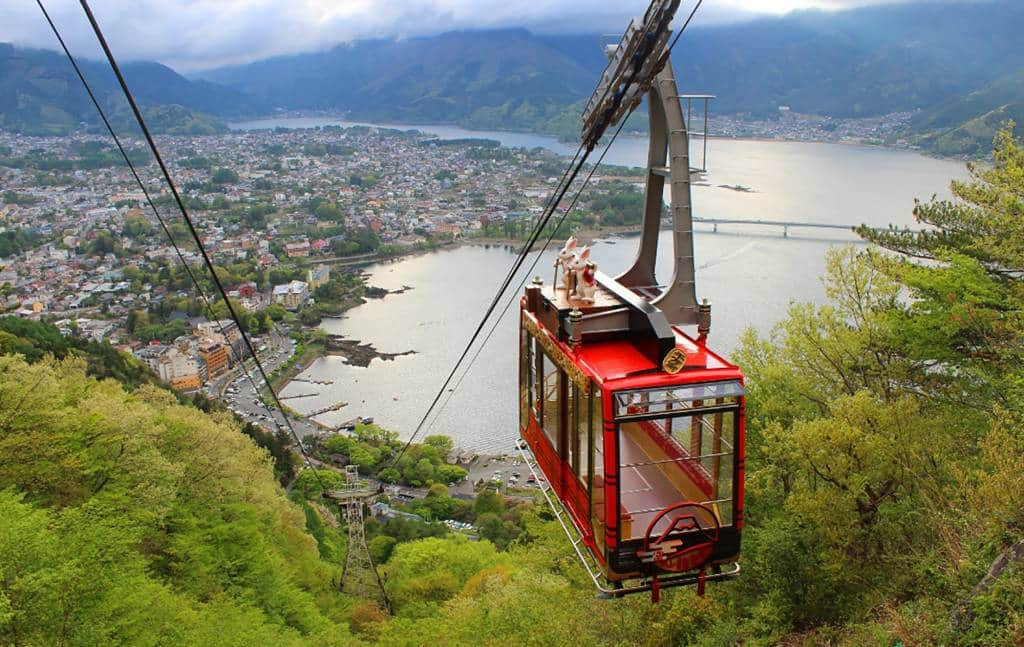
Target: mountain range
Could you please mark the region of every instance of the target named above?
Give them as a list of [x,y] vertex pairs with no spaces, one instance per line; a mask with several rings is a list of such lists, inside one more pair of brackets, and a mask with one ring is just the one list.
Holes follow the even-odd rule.
[[[26,49],[0,43],[0,128],[36,135],[63,134],[80,127],[97,128],[101,125],[94,108],[73,69],[62,54],[48,50]],[[248,94],[206,81],[187,79],[164,65],[152,62],[130,62],[122,65],[123,73],[136,98],[159,132],[202,134],[222,131],[226,127],[220,120],[211,116],[228,117],[259,113],[268,109]],[[78,64],[101,104],[116,126],[124,127],[131,123],[129,108],[107,63],[78,59]]]
[[[1024,95],[1024,48],[1019,46],[1019,27],[1024,24],[1024,3],[1014,0],[983,2],[922,2],[839,11],[798,11],[785,16],[688,30],[673,55],[682,91],[716,93],[716,113],[773,116],[783,104],[798,112],[844,117],[865,117],[900,111],[916,112],[904,135],[945,154],[986,152],[995,128],[1007,117],[1019,116]],[[220,128],[219,119],[284,110],[316,110],[344,114],[352,118],[413,123],[445,122],[478,128],[523,129],[571,136],[576,133],[580,105],[589,95],[604,64],[597,35],[558,36],[533,34],[523,29],[453,32],[430,37],[359,41],[316,53],[277,57],[238,66],[207,70],[188,79],[157,63],[125,64],[126,74],[141,103],[150,106],[176,104],[192,130]],[[67,63],[55,53],[0,46],[0,126],[30,132],[56,132],[90,121],[90,108]],[[83,65],[110,106],[118,105],[115,81],[103,64],[85,61]]]
[[910,123],[910,131],[916,135],[915,140],[924,147],[940,154],[966,154],[983,155],[989,152],[992,139],[996,131],[1009,120],[1024,126],[1024,66],[1014,73],[1004,76],[985,86],[964,96],[952,98],[914,116]]

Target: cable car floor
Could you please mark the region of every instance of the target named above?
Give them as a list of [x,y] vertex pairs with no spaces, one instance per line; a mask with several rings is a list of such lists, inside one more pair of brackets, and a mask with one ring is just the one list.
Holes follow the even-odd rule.
[[[642,423],[622,423],[620,427],[620,464],[625,467],[620,472],[620,491],[623,520],[622,535],[624,539],[643,537],[651,521],[668,504],[683,501],[703,502],[710,497],[680,467],[641,426]],[[654,530],[656,535],[665,529],[671,521],[665,516]]]

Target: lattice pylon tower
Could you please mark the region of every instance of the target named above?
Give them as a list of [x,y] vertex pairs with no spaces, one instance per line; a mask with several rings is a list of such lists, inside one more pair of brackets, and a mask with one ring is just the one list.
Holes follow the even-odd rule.
[[366,482],[359,480],[357,466],[349,465],[345,471],[346,481],[343,489],[326,492],[327,497],[338,502],[344,516],[344,520],[348,527],[348,544],[339,588],[344,593],[375,600],[385,611],[389,611],[389,603],[381,580],[371,558],[365,536],[363,509],[365,502],[376,495],[376,491],[370,488]]

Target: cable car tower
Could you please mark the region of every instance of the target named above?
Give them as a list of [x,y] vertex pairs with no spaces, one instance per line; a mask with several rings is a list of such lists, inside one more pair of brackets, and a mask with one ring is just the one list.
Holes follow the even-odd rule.
[[345,562],[343,568],[339,588],[342,592],[374,600],[386,611],[390,610],[388,599],[380,578],[372,561],[365,538],[363,507],[366,501],[376,496],[377,491],[369,486],[367,482],[359,479],[357,465],[348,465],[345,469],[346,480],[343,489],[324,492],[326,497],[337,502],[344,513],[344,518],[348,528],[348,539]]
[[[669,27],[680,0],[654,0],[643,17],[632,20],[618,44],[608,48],[609,63],[582,117],[582,144],[592,150],[607,129],[622,120],[647,96],[650,133],[645,206],[637,256],[627,271],[613,278],[598,271],[587,250],[575,250],[568,242],[556,261],[566,275],[548,286],[538,278],[527,289],[520,308],[520,446],[531,468],[544,475],[544,493],[598,588],[609,596],[650,590],[656,602],[661,588],[695,584],[701,594],[706,581],[736,577],[743,519],[744,441],[744,388],[741,370],[709,349],[710,304],[696,301],[688,125],[679,100],[710,99],[710,95],[679,95],[670,57]],[[655,271],[666,182],[669,189],[674,265],[668,284],[658,286]],[[686,334],[682,327],[696,327],[695,335]]]

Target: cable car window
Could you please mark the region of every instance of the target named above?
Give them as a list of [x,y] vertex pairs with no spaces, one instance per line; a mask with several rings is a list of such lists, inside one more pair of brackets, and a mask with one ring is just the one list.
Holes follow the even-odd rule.
[[592,420],[592,473],[590,486],[591,516],[595,542],[600,552],[604,552],[605,546],[605,519],[606,515],[605,504],[604,457],[604,441],[601,390],[597,385],[592,385],[591,391],[593,395],[591,402]]
[[530,361],[530,383],[531,387],[530,398],[530,405],[538,424],[542,424],[543,418],[543,408],[541,404],[543,400],[542,386],[543,382],[541,378],[542,372],[543,351],[541,349],[539,343],[531,338],[529,344],[533,349]]
[[560,413],[559,409],[560,395],[561,369],[546,355],[541,351],[542,361],[542,390],[543,398],[541,402],[543,411],[541,423],[544,432],[553,448],[559,449],[558,441]]
[[593,398],[582,394],[573,386],[577,393],[576,418],[572,430],[575,439],[573,443],[576,462],[573,467],[582,484],[587,487],[589,483],[590,445],[593,441],[592,429],[593,411]]
[[568,418],[567,451],[566,460],[575,476],[579,476],[580,439],[578,431],[581,419],[586,420],[586,412],[585,408],[587,404],[586,396],[581,394],[575,382],[568,381]]
[[533,405],[532,389],[533,385],[532,377],[533,373],[533,341],[526,330],[521,330],[520,335],[520,389],[520,427],[524,429],[529,425],[529,413]]
[[738,398],[744,395],[744,388],[739,381],[730,381],[679,386],[668,389],[650,389],[619,392],[615,394],[615,417],[664,413],[681,408],[706,408],[714,406],[730,405],[738,402]]
[[[665,532],[672,521],[664,516],[652,530],[647,528],[662,510],[671,505],[682,502],[699,502],[713,511],[722,527],[733,525],[733,499],[734,445],[738,427],[738,396],[735,389],[708,390],[685,388],[616,394],[616,407],[629,403],[621,413],[628,418],[619,424],[621,538],[626,539],[643,539],[645,534]],[[712,393],[724,393],[723,397],[682,401],[664,397],[681,391],[690,396],[700,396]],[[671,416],[638,418],[656,406],[672,412]]]

